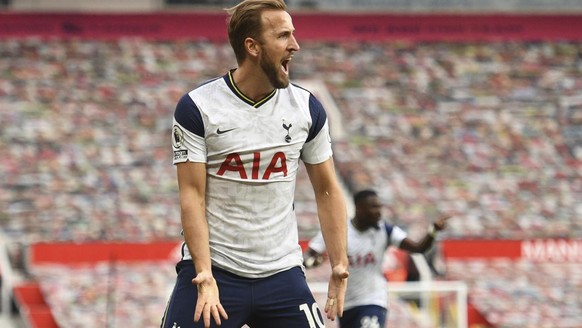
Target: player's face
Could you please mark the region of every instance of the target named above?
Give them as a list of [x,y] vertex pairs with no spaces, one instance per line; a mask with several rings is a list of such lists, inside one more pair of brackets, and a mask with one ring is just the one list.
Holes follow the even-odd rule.
[[259,57],[260,67],[271,83],[276,88],[284,88],[288,86],[289,82],[289,64],[292,58],[294,52],[299,51],[299,46],[293,34],[294,29],[290,15],[287,12],[279,10],[268,10],[263,12],[262,20],[263,26],[263,30],[261,46],[262,50]]
[[365,224],[369,227],[377,227],[381,217],[382,204],[377,196],[369,196],[363,204],[363,213],[362,218]]

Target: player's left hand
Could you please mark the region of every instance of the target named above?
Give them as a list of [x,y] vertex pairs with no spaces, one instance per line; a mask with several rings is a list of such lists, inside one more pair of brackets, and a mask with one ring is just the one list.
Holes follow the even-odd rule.
[[325,312],[329,320],[335,321],[336,315],[340,317],[343,315],[343,310],[345,295],[349,273],[346,266],[335,265],[332,270],[328,287],[328,295],[325,307]]
[[198,322],[202,317],[205,328],[209,328],[211,324],[211,319],[214,319],[217,326],[221,326],[221,317],[228,320],[228,316],[220,301],[218,287],[216,281],[210,272],[200,272],[192,281],[193,284],[197,286],[198,292],[198,298],[196,304],[194,316],[194,322]]
[[450,220],[451,216],[452,215],[441,215],[434,223],[434,228],[436,231],[440,231],[445,229],[446,228],[446,224],[449,218]]

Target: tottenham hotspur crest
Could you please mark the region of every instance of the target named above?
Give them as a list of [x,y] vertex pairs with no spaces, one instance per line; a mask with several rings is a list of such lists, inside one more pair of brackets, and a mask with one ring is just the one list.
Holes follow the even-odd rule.
[[291,137],[289,133],[289,129],[293,126],[292,125],[290,122],[289,125],[286,125],[284,122],[282,125],[285,130],[287,130],[287,135],[285,137],[285,141],[288,143],[292,142],[291,141]]

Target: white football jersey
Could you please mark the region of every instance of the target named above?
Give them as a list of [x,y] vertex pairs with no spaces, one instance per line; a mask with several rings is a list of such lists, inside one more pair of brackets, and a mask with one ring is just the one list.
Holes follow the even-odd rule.
[[[211,258],[214,265],[241,276],[253,278],[265,277],[302,264],[302,252],[298,242],[297,222],[293,206],[296,177],[299,167],[299,160],[312,164],[324,162],[332,156],[331,143],[326,114],[321,104],[310,92],[291,84],[286,89],[277,89],[260,101],[254,102],[243,95],[235,86],[231,71],[224,76],[210,81],[184,95],[177,105],[174,116],[173,137],[174,164],[188,161],[207,163],[206,216],[209,225]],[[183,246],[183,259],[191,259],[189,250]]]
[[[398,247],[407,234],[400,228],[381,221],[378,229],[372,228],[362,232],[357,230],[350,221],[347,223],[349,272],[350,274],[347,287],[344,305],[344,309],[347,310],[357,306],[368,305],[376,305],[387,308],[387,283],[383,271],[383,261],[385,252],[390,245]],[[309,243],[309,247],[320,254],[324,252],[326,248],[320,231]]]

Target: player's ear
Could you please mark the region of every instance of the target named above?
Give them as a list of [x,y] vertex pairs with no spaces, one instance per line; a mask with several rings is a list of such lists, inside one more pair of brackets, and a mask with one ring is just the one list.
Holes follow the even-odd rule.
[[249,55],[249,56],[254,57],[258,57],[259,54],[261,49],[261,46],[259,42],[253,38],[247,37],[244,42],[245,46],[245,49]]

